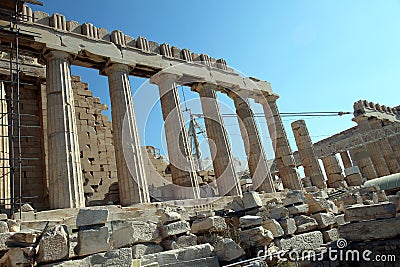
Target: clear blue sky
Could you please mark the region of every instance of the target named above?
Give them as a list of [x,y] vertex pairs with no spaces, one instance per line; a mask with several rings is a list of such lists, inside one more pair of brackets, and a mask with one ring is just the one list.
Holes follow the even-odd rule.
[[[225,58],[228,64],[248,76],[256,77],[271,82],[273,89],[282,97],[277,101],[281,112],[321,111],[352,111],[352,104],[361,98],[389,106],[399,106],[400,70],[400,0],[377,1],[373,0],[327,0],[323,1],[309,0],[295,0],[211,1],[156,0],[142,1],[120,0],[116,1],[92,0],[80,0],[56,1],[44,0],[44,7],[33,7],[34,10],[42,10],[49,13],[62,13],[70,20],[75,20],[81,23],[90,22],[99,27],[106,28],[110,31],[118,29],[135,38],[140,35],[159,43],[166,43],[200,53],[206,53],[215,58]],[[349,115],[341,117],[305,119],[314,142],[355,125]],[[82,80],[88,82],[95,95],[100,97],[104,103],[109,104],[107,78],[98,76],[96,71],[73,68],[73,74],[82,75]],[[145,126],[146,133],[141,132],[142,144],[161,146],[162,119],[160,108],[156,106],[150,117],[153,124]],[[229,119],[226,123],[232,138],[234,154],[240,158],[244,155],[240,142],[236,120]],[[260,119],[259,124],[269,159],[272,155],[268,145],[268,137],[265,120]],[[140,112],[146,107],[135,98],[136,111],[140,127],[144,129],[144,120]],[[285,125],[294,149],[290,122],[298,118],[285,119]],[[144,80],[131,77],[132,89],[134,93]],[[233,103],[224,96],[218,96],[231,108]],[[187,98],[196,97],[186,88],[185,93]],[[157,97],[157,88],[147,90]],[[259,106],[254,105],[255,112],[262,112]]]

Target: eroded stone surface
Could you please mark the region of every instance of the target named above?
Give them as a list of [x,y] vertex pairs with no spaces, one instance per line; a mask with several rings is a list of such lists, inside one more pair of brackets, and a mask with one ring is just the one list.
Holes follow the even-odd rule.
[[197,233],[214,232],[218,232],[225,231],[227,227],[226,223],[224,218],[217,216],[213,216],[205,219],[199,220],[194,221],[191,228],[191,232],[196,234]]
[[65,225],[56,226],[52,227],[43,233],[43,235],[39,242],[37,256],[37,261],[41,263],[51,262],[60,260],[68,258],[69,254],[70,247],[68,231]]
[[110,243],[113,248],[119,248],[130,245],[143,242],[154,242],[158,241],[159,234],[158,233],[157,225],[153,223],[147,223],[139,221],[112,221],[111,226],[112,233],[110,239]]
[[318,231],[314,231],[314,232],[305,233],[293,236],[294,237],[288,238],[284,238],[276,241],[276,243],[280,249],[285,250],[290,250],[294,249],[302,251],[303,250],[312,250],[320,247],[323,243],[323,237],[322,233]]
[[238,258],[242,257],[245,253],[245,251],[235,242],[232,239],[228,238],[224,238],[220,240],[219,240],[215,246],[215,252],[217,256],[220,261],[231,261]]

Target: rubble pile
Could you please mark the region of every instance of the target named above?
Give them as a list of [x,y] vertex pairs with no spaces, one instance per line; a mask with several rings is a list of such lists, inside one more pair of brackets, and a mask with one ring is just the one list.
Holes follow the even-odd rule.
[[[245,192],[242,196],[228,197],[222,210],[216,204],[214,210],[205,205],[194,208],[165,205],[165,203],[140,204],[136,207],[105,206],[76,209],[62,209],[35,213],[33,210],[24,208],[22,222],[8,219],[3,213],[0,223],[0,236],[1,266],[198,266],[221,266],[249,261],[255,266],[276,265],[284,259],[272,256],[279,252],[285,257],[292,251],[311,251],[320,252],[336,244],[336,240],[343,238],[352,245],[367,246],[385,239],[391,247],[400,248],[396,238],[400,233],[400,220],[397,216],[399,195],[386,197],[385,192],[376,187],[349,190],[345,192],[335,191],[328,195],[326,191],[308,187],[305,191],[287,191],[276,193]],[[260,259],[260,255],[273,255],[265,259]],[[299,258],[299,263],[307,264],[306,260]]]

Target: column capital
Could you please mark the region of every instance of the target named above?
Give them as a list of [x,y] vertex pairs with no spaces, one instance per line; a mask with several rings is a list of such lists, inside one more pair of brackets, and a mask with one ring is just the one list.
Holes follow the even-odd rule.
[[260,104],[264,104],[268,102],[275,102],[279,97],[279,95],[275,93],[272,93],[272,94],[268,92],[262,92],[262,94],[254,97],[253,98],[255,102]]
[[157,73],[150,78],[150,82],[151,84],[155,84],[159,85],[162,81],[167,80],[174,81],[172,82],[177,82],[178,79],[184,75],[175,74],[173,73],[169,73],[161,71]]
[[134,67],[127,65],[119,63],[110,63],[101,71],[103,72],[107,75],[108,75],[113,72],[118,71],[125,71],[129,73]]
[[43,55],[44,57],[47,61],[53,59],[61,59],[68,60],[71,64],[71,62],[73,59],[73,55],[70,54],[70,53],[63,51],[56,50],[52,50],[50,51],[46,51]]
[[191,90],[196,92],[201,93],[199,92],[203,89],[212,89],[216,90],[218,86],[217,84],[213,84],[204,82],[199,82],[192,85]]

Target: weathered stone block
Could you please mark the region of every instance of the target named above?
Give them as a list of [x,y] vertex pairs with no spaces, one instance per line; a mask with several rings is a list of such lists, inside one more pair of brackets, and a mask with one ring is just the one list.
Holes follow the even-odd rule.
[[9,231],[7,222],[1,221],[0,222],[0,233],[5,233]]
[[301,215],[303,214],[307,214],[309,211],[309,206],[306,204],[300,204],[302,205],[298,205],[287,207],[288,210],[290,215],[293,216]]
[[188,247],[197,245],[197,236],[192,234],[188,234],[190,235],[186,235],[180,236],[174,240],[168,239],[163,241],[161,244],[166,250],[170,250]]
[[235,259],[237,259],[241,257],[245,254],[245,251],[235,242],[232,239],[228,238],[224,238],[220,240],[219,240],[215,246],[215,252],[220,262],[221,261],[231,261]]
[[395,218],[383,219],[377,220],[357,222],[345,224],[338,227],[340,237],[345,239],[349,241],[361,241],[381,239],[386,239],[393,238],[400,235],[400,216]]
[[290,217],[289,216],[289,212],[287,208],[283,207],[275,207],[269,211],[269,218],[273,219],[278,220],[282,219]]
[[338,240],[339,238],[339,233],[337,228],[333,228],[325,231],[322,231],[324,242],[327,243]]
[[297,229],[296,233],[301,233],[311,231],[317,228],[318,227],[318,223],[317,222],[314,218],[307,216],[303,215],[299,215],[294,218],[296,223]]
[[257,226],[261,226],[262,222],[263,224],[263,218],[260,216],[250,215],[246,215],[239,218],[240,226],[243,228],[245,228]]
[[303,204],[305,201],[306,200],[303,192],[298,190],[295,190],[288,192],[285,198],[282,200],[283,204],[285,207],[297,204]]
[[0,233],[0,252],[3,252],[8,250],[8,247],[6,243],[7,241],[14,233]]
[[267,220],[263,222],[262,227],[263,227],[268,230],[273,234],[274,238],[280,237],[284,235],[284,231],[280,224],[274,219],[267,219]]
[[143,242],[155,242],[159,241],[159,237],[158,232],[157,225],[153,223],[147,223],[139,221],[112,221],[111,224],[112,235],[111,233],[110,243],[113,248],[119,248],[130,245]]
[[262,201],[258,193],[253,191],[251,192],[246,192],[244,193],[242,198],[243,204],[245,209],[249,209],[261,207],[262,205]]
[[14,246],[20,246],[34,244],[36,243],[38,236],[39,238],[40,233],[39,231],[31,230],[24,230],[15,233],[9,237],[7,241],[7,245]]
[[283,230],[285,235],[291,235],[295,233],[297,229],[296,223],[294,219],[292,218],[287,218],[280,221],[279,222]]
[[225,219],[219,216],[213,216],[201,220],[197,220],[193,222],[191,229],[191,232],[195,234],[199,233],[214,232],[222,232],[226,230],[227,229],[227,225],[226,224]]
[[[214,248],[209,244],[204,244],[200,245],[194,246],[191,247],[173,250],[165,251],[153,254],[143,255],[141,259],[141,264],[144,266],[155,263],[157,263],[161,266],[171,264],[179,264],[186,261],[192,261],[198,259],[207,258],[213,255]],[[203,266],[205,265],[200,265]]]
[[345,208],[345,221],[350,222],[366,220],[383,219],[388,218],[392,218],[396,216],[396,206],[392,203],[381,203],[383,204],[363,205],[357,205]]
[[190,226],[188,222],[184,221],[176,221],[178,222],[173,222],[165,225],[161,227],[161,232],[163,237],[166,237],[180,234],[187,233],[189,230],[190,232]]
[[145,255],[162,252],[164,250],[162,246],[155,244],[138,244],[133,246],[132,247],[132,257],[135,259],[139,259],[144,255]]
[[166,224],[167,223],[179,221],[181,219],[181,215],[179,213],[172,211],[171,211],[165,210],[167,211],[162,211],[158,212],[160,215],[160,219],[162,224]]
[[65,225],[61,225],[57,226],[54,226],[44,232],[42,238],[40,239],[38,247],[37,260],[40,263],[44,263],[56,261],[68,258],[70,249],[69,245],[69,236],[67,228]]
[[305,233],[293,236],[294,237],[277,240],[275,241],[276,245],[282,250],[291,250],[293,249],[302,251],[305,250],[313,250],[319,248],[323,243],[323,237],[322,233],[318,231],[314,231],[314,232]]
[[14,247],[9,249],[5,255],[0,259],[0,265],[3,266],[33,266],[33,264],[35,260],[35,248],[31,247],[26,247],[22,248],[16,247]]
[[273,240],[274,238],[272,233],[268,230],[267,230],[260,226],[255,228],[250,229],[241,231],[240,236],[240,244],[242,248],[248,248],[254,246],[264,246],[270,244]]
[[107,222],[109,213],[110,212],[106,209],[90,208],[83,208],[85,209],[80,209],[77,216],[76,225],[78,227],[95,225],[104,224]]
[[102,227],[97,228],[93,229],[81,230],[78,233],[78,244],[75,249],[75,253],[80,256],[88,255],[106,251],[110,250],[109,237],[108,227]]
[[334,214],[332,213],[318,213],[310,216],[315,219],[317,221],[319,230],[320,229],[324,229],[328,227],[332,226],[336,224],[336,219]]
[[325,211],[326,212],[334,212],[333,208],[335,208],[331,205],[335,205],[334,203],[323,198],[315,197],[307,195],[306,205],[307,203],[309,206],[309,214],[311,214]]

